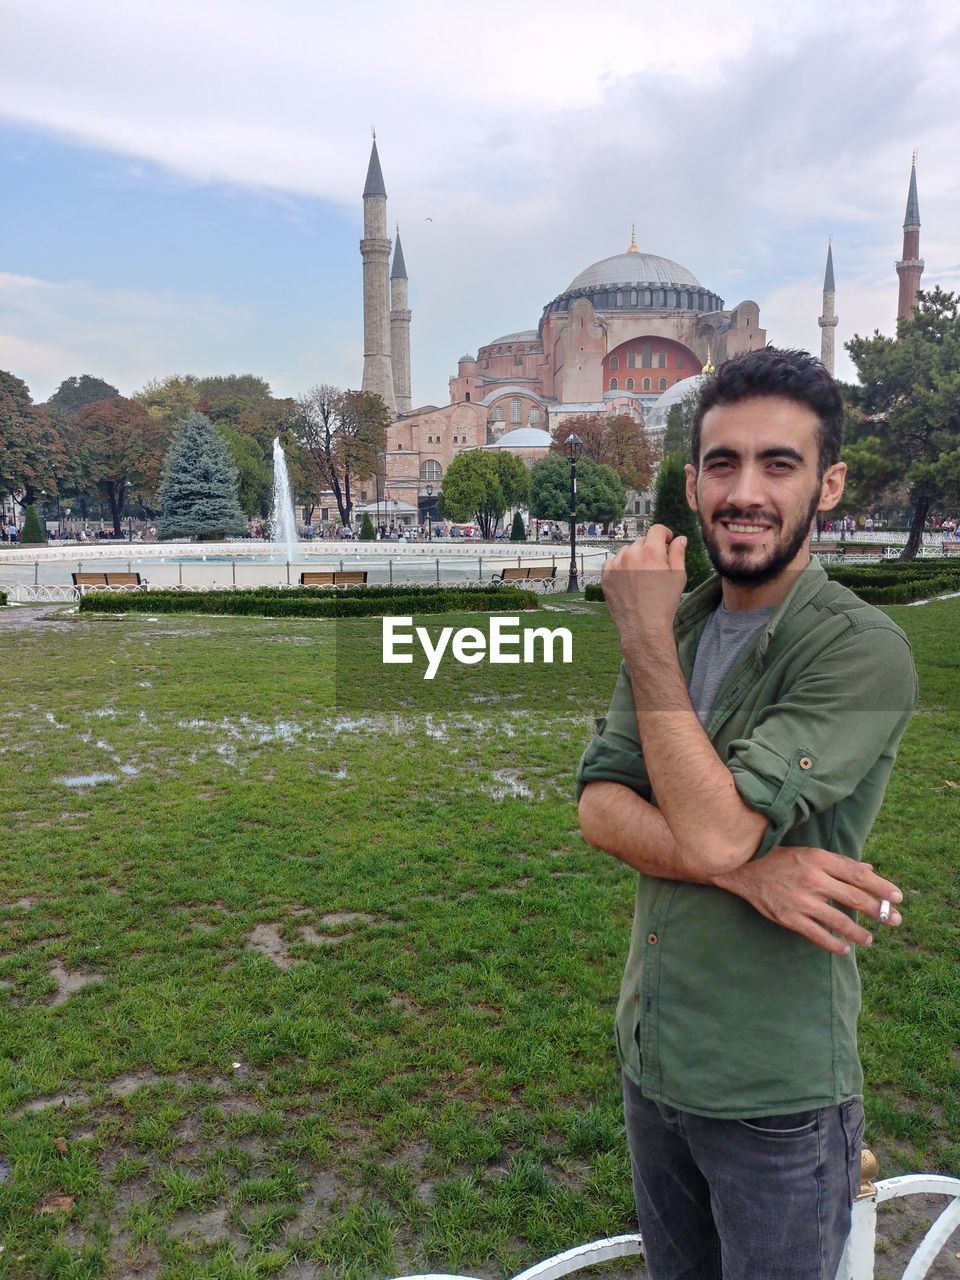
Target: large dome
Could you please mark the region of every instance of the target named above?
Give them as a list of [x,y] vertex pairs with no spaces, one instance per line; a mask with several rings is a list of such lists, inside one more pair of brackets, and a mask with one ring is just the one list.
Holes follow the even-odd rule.
[[654,255],[631,250],[599,261],[587,267],[574,278],[565,292],[609,287],[645,285],[693,287],[698,289],[703,287],[690,271],[672,260]]

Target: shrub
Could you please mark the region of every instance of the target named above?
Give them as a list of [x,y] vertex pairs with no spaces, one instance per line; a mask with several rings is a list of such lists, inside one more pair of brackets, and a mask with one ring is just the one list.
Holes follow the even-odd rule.
[[0,589],[0,607],[6,606],[8,601],[7,593]]
[[358,538],[361,541],[376,541],[376,534],[369,513],[365,513],[363,517],[361,528]]
[[21,538],[21,544],[37,545],[46,543],[46,538],[42,529],[39,517],[35,507],[31,505],[26,509]]
[[657,476],[653,514],[653,522],[665,525],[676,536],[685,536],[687,540],[685,563],[687,577],[686,590],[691,590],[709,577],[712,569],[703,545],[696,515],[688,506],[685,495],[685,476],[683,459],[678,454],[668,454],[663,459]]
[[511,532],[509,541],[512,543],[525,543],[527,540],[526,530],[521,513],[518,510],[514,515]]

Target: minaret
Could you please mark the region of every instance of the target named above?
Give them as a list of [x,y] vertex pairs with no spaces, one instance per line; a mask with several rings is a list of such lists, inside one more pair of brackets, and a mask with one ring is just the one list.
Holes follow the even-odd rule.
[[397,229],[390,281],[390,335],[392,359],[394,393],[397,412],[401,414],[412,410],[410,357],[410,329],[411,313],[408,307],[408,281],[399,233]]
[[920,256],[919,240],[920,222],[916,180],[916,153],[914,151],[903,230],[903,246],[902,259],[895,264],[899,278],[898,319],[909,318],[916,301],[916,296],[920,286],[920,279],[925,265]]
[[834,375],[835,347],[835,329],[838,323],[838,319],[835,314],[835,287],[832,254],[832,236],[828,243],[828,249],[823,287],[822,313],[818,321],[822,331],[821,338],[821,361],[831,375]]
[[388,275],[391,244],[386,232],[386,193],[374,135],[373,143],[363,195],[364,213],[364,237],[360,242],[363,270],[364,363],[361,390],[381,395],[392,418],[396,413],[391,355]]

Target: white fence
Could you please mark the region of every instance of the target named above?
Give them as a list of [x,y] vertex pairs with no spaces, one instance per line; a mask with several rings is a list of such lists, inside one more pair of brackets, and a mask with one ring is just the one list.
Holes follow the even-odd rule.
[[[861,1162],[861,1190],[853,1207],[852,1230],[836,1280],[874,1280],[877,1233],[877,1206],[887,1201],[913,1195],[934,1195],[946,1197],[949,1203],[927,1232],[902,1274],[901,1280],[923,1280],[960,1224],[960,1179],[928,1174],[911,1174],[873,1183],[878,1163],[870,1151],[863,1150]],[[619,1258],[641,1256],[643,1252],[641,1235],[634,1233],[597,1241],[568,1250],[517,1274],[512,1280],[557,1280]],[[473,1280],[468,1276],[446,1273],[417,1273],[396,1280]]]

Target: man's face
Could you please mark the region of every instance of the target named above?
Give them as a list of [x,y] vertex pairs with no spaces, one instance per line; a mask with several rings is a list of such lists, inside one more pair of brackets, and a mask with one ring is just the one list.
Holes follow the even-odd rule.
[[818,479],[818,418],[808,407],[780,396],[766,396],[711,408],[702,420],[700,468],[687,467],[687,501],[698,514],[705,547],[717,573],[739,586],[758,586],[773,579],[789,567],[801,568],[806,561],[804,546],[817,511],[834,508],[842,495],[845,464],[836,464]]

